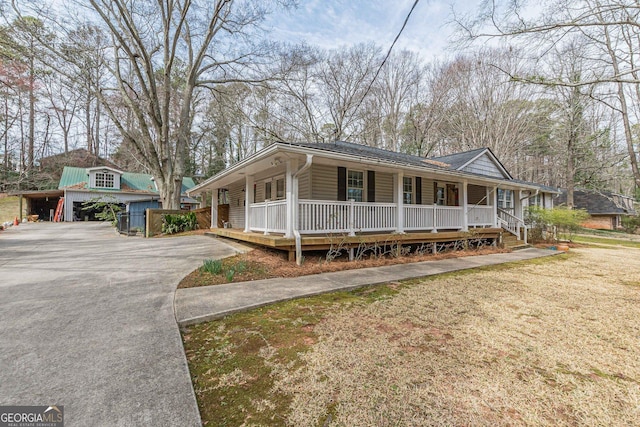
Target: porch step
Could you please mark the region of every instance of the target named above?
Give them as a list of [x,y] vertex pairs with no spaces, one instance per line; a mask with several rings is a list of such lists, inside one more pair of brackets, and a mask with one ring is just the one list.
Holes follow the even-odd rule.
[[532,246],[528,244],[525,244],[523,240],[518,240],[517,237],[509,233],[504,233],[502,240],[504,247],[513,250],[524,249]]

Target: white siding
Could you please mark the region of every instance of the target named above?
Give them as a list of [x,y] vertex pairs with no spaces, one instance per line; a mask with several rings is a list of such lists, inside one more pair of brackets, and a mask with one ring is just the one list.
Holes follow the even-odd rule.
[[[117,193],[92,191],[90,192],[72,191],[67,189],[64,204],[64,220],[68,222],[73,221],[73,206],[74,202],[85,202],[94,199],[99,199],[101,198],[106,201],[112,201],[114,200],[119,203],[125,203],[132,200],[140,200],[153,195],[146,193],[124,194]],[[153,196],[157,196],[155,193]]]
[[337,200],[337,190],[338,186],[337,181],[337,166],[315,164],[310,168],[312,169],[311,174],[312,179],[311,182],[311,199],[316,200],[329,200],[333,201]]
[[256,188],[254,202],[258,203],[259,202],[264,202],[266,197],[265,196],[265,182],[266,181],[263,180],[255,182]]
[[311,174],[309,169],[304,172],[298,177],[298,199],[311,199],[311,188],[310,186]]
[[244,189],[244,182],[229,186],[229,221],[233,228],[240,228],[244,229],[245,223],[245,194],[242,190]]
[[434,195],[433,188],[434,182],[432,179],[428,179],[423,177],[422,180],[422,205],[430,205],[434,203]]
[[389,173],[375,172],[375,202],[380,203],[394,203],[394,199],[393,197],[394,191],[393,178],[393,174]]
[[480,157],[464,168],[463,170],[467,172],[475,173],[493,177],[505,178],[505,177],[498,167],[489,156],[486,152],[485,154]]

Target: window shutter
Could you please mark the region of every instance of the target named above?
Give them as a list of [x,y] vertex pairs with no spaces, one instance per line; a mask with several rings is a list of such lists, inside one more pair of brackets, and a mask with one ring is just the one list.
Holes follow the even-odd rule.
[[433,203],[436,204],[437,204],[438,193],[438,189],[437,182],[434,181],[433,186]]
[[416,204],[421,205],[422,203],[422,182],[421,177],[415,177],[415,190],[416,194],[415,196]]
[[338,181],[338,201],[347,201],[347,171],[345,167],[337,167]]
[[371,202],[371,203],[375,202],[375,171],[367,171],[367,202]]

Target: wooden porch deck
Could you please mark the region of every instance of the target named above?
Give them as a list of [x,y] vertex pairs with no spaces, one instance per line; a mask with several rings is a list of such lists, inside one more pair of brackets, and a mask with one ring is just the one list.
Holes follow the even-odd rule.
[[[427,243],[443,243],[476,239],[491,239],[497,242],[503,230],[499,228],[471,228],[469,232],[449,231],[434,233],[428,231],[424,232],[408,232],[404,234],[384,233],[367,233],[350,236],[340,234],[320,236],[301,235],[301,243],[302,251],[323,250],[328,250],[333,246],[340,245],[344,248],[352,248],[362,244],[370,244],[377,243],[381,245],[401,244],[405,245]],[[289,252],[289,259],[293,259],[295,252],[295,238],[286,238],[281,235],[266,234],[254,232],[245,232],[241,229],[213,228],[207,234],[229,238]]]

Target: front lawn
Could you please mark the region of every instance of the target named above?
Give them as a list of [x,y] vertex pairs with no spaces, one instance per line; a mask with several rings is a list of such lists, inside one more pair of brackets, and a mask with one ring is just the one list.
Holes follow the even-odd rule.
[[286,302],[188,328],[183,332],[184,344],[203,421],[208,426],[271,425],[320,426],[423,425],[635,425],[640,417],[640,328],[640,249],[611,250],[602,248],[582,248],[552,258],[469,271]]

